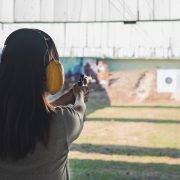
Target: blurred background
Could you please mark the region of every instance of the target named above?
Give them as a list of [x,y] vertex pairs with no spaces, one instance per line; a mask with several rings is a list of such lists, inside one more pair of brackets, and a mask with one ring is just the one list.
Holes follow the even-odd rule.
[[90,91],[89,101],[87,104],[87,116],[83,131],[78,140],[75,141],[71,148],[69,165],[72,180],[103,180],[136,179],[180,179],[180,65],[180,0],[30,0],[0,0],[0,53],[5,40],[10,33],[19,28],[35,28],[40,29],[48,33],[54,40],[60,56],[60,60],[64,66],[66,79],[65,85],[63,90],[54,96],[49,96],[50,101],[56,98],[71,87],[73,83],[77,82],[81,73],[83,73],[93,78],[89,85]]

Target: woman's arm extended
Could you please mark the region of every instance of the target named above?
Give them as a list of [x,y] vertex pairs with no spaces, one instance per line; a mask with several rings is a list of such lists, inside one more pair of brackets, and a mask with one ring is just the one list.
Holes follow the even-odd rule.
[[75,98],[73,92],[73,91],[71,88],[69,91],[64,94],[56,100],[50,103],[51,105],[56,106],[65,106],[71,104],[73,105],[75,102]]
[[87,86],[83,86],[79,87],[78,85],[74,85],[74,87],[60,97],[56,100],[50,103],[51,105],[56,106],[65,106],[70,104],[74,105],[75,103],[76,97],[74,92],[75,88],[77,91],[77,88],[85,93],[83,93],[84,97],[84,101],[87,102],[88,100],[88,94],[89,96],[88,88]]
[[[66,93],[64,94],[56,100],[50,103],[51,105],[56,106],[65,106],[70,104],[74,105],[76,98],[77,92],[75,91],[79,91],[80,94],[80,91],[83,91],[84,98],[84,102],[87,102],[88,100],[89,91],[88,90],[88,82],[89,82],[91,78],[87,77],[88,76],[81,75],[80,79],[77,84],[73,86],[73,88]],[[82,92],[81,93],[82,95]]]

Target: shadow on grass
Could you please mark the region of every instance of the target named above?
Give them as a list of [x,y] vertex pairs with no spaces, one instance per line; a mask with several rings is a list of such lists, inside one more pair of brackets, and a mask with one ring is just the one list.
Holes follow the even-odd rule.
[[91,160],[88,159],[86,160],[70,159],[70,170],[71,180],[108,180],[135,179],[153,179],[151,180],[158,179],[167,179],[165,180],[174,179],[179,179],[180,175],[180,170],[179,172],[180,166],[178,165],[171,165],[163,163],[140,163],[116,161]]
[[133,146],[107,145],[102,145],[84,144],[73,144],[71,148],[71,151],[77,151],[87,153],[97,153],[115,155],[113,154],[120,155],[126,155],[131,156],[129,155],[144,156],[164,156],[176,158],[180,158],[180,149],[172,148],[153,148],[141,147]]
[[142,108],[142,109],[146,108],[150,109],[148,108],[158,108],[167,109],[165,108],[170,109],[180,109],[180,106],[169,106],[155,105],[143,105],[145,106],[141,105],[128,105],[116,106],[112,105],[114,106],[110,106],[110,108]]
[[120,122],[138,122],[153,123],[158,123],[173,124],[180,124],[180,120],[166,120],[150,119],[142,119],[138,118],[140,119],[128,118],[87,118],[86,121],[113,121],[117,122],[115,121]]

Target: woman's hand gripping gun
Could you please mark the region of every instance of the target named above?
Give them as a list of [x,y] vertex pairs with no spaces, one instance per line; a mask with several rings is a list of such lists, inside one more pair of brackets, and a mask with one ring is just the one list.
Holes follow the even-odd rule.
[[[70,89],[70,90],[58,98],[54,101],[53,100],[50,104],[54,106],[63,106],[71,104],[74,104],[75,102],[75,97],[73,91],[73,89]],[[87,102],[88,100],[89,91],[88,86],[89,82],[93,79],[92,78],[84,75],[81,75],[79,80],[76,85],[73,85],[75,86],[77,85],[82,86],[82,88],[84,92],[84,101]]]
[[91,82],[92,78],[83,74],[80,76],[79,82],[78,80],[78,85],[81,86],[85,87],[84,88],[85,93],[83,94],[85,94],[84,99],[85,102],[89,101],[88,100],[89,93],[88,84]]

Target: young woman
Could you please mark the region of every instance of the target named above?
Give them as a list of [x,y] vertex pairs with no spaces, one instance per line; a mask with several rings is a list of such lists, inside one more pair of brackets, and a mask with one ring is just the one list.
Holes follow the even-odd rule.
[[20,29],[10,34],[5,43],[0,62],[0,179],[5,180],[69,180],[68,169],[68,154],[70,145],[79,135],[83,127],[83,122],[86,106],[83,99],[88,97],[87,88],[76,85],[69,92],[50,104],[48,103],[47,98],[48,94],[57,92],[63,85],[63,70],[61,65],[58,61],[59,57],[54,43],[50,36],[44,32],[36,29]]

